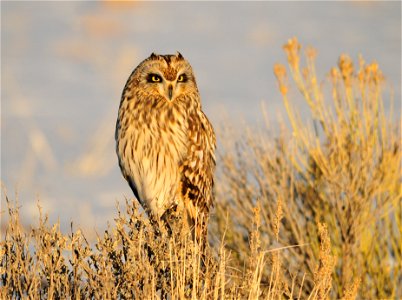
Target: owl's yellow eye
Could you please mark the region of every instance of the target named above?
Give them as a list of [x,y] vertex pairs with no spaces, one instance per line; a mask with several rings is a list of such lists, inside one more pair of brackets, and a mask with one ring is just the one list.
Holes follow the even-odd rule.
[[161,76],[157,74],[149,74],[147,78],[147,81],[150,82],[161,82],[162,80]]
[[178,77],[177,82],[186,82],[187,81],[187,77],[186,74],[182,74]]

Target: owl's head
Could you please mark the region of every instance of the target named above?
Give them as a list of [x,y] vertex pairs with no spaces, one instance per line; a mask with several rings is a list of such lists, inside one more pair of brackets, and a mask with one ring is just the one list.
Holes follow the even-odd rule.
[[186,95],[193,95],[194,93],[198,93],[194,75],[191,67],[187,60],[186,61],[178,51],[175,55],[160,55],[153,53],[138,66],[133,73],[135,81],[135,87],[139,93],[141,91],[141,98],[145,99],[150,97],[154,99],[163,99],[170,103],[180,99],[184,99]]

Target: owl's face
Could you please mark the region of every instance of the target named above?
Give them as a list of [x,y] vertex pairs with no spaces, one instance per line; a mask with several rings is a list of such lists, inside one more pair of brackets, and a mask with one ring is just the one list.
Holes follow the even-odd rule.
[[137,76],[137,87],[145,98],[152,99],[164,100],[171,104],[175,101],[186,99],[185,96],[194,93],[198,93],[197,87],[191,66],[183,57],[180,53],[173,55],[157,55],[153,53],[149,57],[140,64],[135,72]]

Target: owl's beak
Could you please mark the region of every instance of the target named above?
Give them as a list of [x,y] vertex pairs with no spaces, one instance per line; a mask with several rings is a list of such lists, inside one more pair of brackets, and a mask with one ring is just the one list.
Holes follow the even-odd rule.
[[170,84],[168,87],[168,94],[169,100],[172,100],[173,94],[173,86]]

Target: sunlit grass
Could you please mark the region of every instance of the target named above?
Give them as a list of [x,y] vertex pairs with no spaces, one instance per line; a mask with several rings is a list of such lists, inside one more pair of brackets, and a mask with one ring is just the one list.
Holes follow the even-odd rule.
[[[137,204],[130,200],[117,210],[116,217],[106,231],[99,234],[97,241],[92,244],[87,241],[83,232],[72,227],[69,233],[62,233],[58,224],[49,224],[46,215],[41,212],[38,224],[26,229],[21,224],[17,202],[6,195],[8,209],[1,215],[9,221],[2,236],[0,255],[0,298],[97,299],[184,299],[275,299],[279,298],[304,299],[342,298],[347,299],[399,298],[401,294],[402,227],[399,119],[390,111],[386,113],[383,106],[391,99],[383,99],[384,78],[377,63],[366,64],[360,57],[357,69],[347,55],[341,55],[337,66],[330,70],[327,78],[321,83],[316,75],[315,65],[316,50],[307,47],[305,56],[300,55],[302,48],[296,39],[291,39],[284,47],[289,66],[275,65],[274,70],[289,122],[276,136],[262,128],[258,132],[246,129],[240,137],[230,133],[222,133],[220,137],[224,148],[220,149],[216,189],[216,203],[210,226],[211,245],[204,251],[187,236],[179,233],[169,236],[153,227],[139,211]],[[297,89],[311,113],[311,119],[302,120],[292,99]]]

